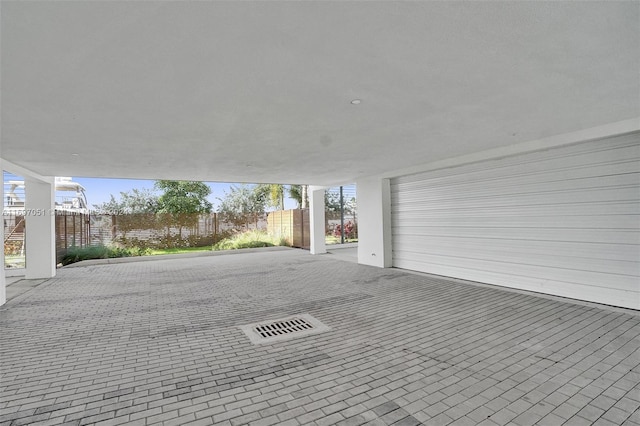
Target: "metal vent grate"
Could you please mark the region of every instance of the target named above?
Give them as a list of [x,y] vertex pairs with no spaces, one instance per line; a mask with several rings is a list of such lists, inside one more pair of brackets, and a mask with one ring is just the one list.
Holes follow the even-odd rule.
[[240,328],[248,336],[252,343],[257,344],[270,343],[323,332],[330,330],[330,328],[308,314],[300,314],[291,317],[241,326]]
[[296,317],[290,320],[280,321],[276,321],[268,324],[260,325],[253,329],[264,338],[271,337],[312,329],[315,327],[303,318]]

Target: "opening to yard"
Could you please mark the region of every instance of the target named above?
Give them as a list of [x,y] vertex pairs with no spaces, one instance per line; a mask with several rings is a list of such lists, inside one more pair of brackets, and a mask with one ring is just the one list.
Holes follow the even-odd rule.
[[[212,183],[177,181],[128,181],[141,186],[119,192],[119,197],[111,193],[109,201],[92,204],[91,179],[56,178],[56,212],[55,225],[57,262],[62,265],[88,259],[171,254],[284,245],[308,249],[310,242],[307,187],[300,185],[228,184],[222,194],[213,201],[211,188],[215,187]],[[26,267],[25,245],[26,221],[22,214],[25,204],[25,186],[23,177],[4,172],[3,179],[5,197],[3,205],[5,269],[17,269]],[[358,242],[356,191],[355,185],[329,188],[325,193],[325,243],[329,245]],[[282,210],[293,202],[298,203],[298,209]],[[122,181],[117,179],[94,179],[109,183]],[[290,201],[283,202],[287,194]]]

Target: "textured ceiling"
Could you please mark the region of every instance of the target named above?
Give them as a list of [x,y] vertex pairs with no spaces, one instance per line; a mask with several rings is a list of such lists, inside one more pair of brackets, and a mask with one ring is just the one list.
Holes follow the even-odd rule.
[[[640,2],[41,2],[1,2],[1,153],[3,159],[45,175],[328,184],[347,183],[364,176],[600,125],[640,116]],[[355,98],[363,100],[358,106],[349,102]]]

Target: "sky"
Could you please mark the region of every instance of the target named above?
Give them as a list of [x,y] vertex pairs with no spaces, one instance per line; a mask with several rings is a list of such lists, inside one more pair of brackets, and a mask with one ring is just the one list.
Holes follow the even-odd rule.
[[[135,189],[146,189],[153,190],[155,181],[151,180],[121,179],[85,178],[73,178],[73,181],[80,183],[85,189],[88,203],[90,207],[109,201],[112,194],[118,199],[121,192],[126,192]],[[212,191],[208,198],[216,210],[220,202],[217,198],[224,198],[225,194],[229,192],[232,185],[238,185],[240,184],[213,182],[204,182],[210,187]],[[291,199],[285,198],[285,209],[292,209],[297,207],[296,201]]]

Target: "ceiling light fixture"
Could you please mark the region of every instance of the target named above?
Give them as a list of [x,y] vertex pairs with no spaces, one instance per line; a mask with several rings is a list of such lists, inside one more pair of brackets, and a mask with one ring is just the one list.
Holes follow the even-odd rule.
[[361,103],[362,101],[359,99],[353,99],[350,103],[354,105],[357,105]]

